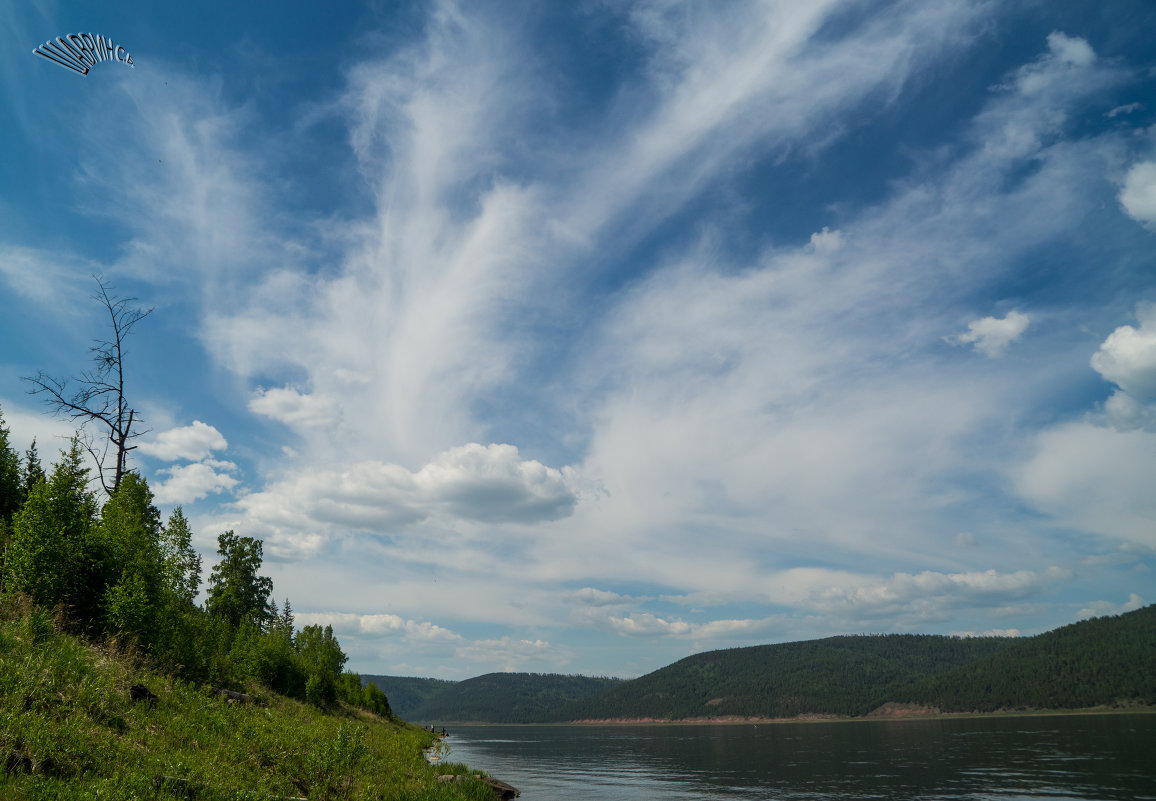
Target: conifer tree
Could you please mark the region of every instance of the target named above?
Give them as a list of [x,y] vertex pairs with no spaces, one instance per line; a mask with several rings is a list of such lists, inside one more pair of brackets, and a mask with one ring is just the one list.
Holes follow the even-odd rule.
[[102,557],[92,535],[96,519],[96,502],[88,488],[88,470],[84,465],[79,441],[75,436],[47,479],[34,485],[24,505],[14,517],[6,567],[6,589],[27,593],[38,603],[50,607],[61,602],[82,620],[88,620],[99,604]]
[[17,453],[10,445],[10,430],[6,427],[1,408],[0,411],[0,520],[9,521],[22,504],[21,475],[19,460]]
[[39,481],[46,477],[39,458],[36,439],[34,438],[25,453],[25,460],[22,477],[22,502],[27,498],[33,486]]
[[135,635],[147,646],[154,641],[164,621],[166,579],[161,544],[162,521],[147,483],[136,471],[124,473],[120,485],[106,503],[101,514],[101,537],[106,557],[105,591],[102,600],[107,625],[114,630]]

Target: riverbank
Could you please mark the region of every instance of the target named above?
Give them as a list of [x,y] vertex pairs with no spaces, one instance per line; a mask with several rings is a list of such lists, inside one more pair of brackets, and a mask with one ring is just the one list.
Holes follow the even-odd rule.
[[[489,798],[487,788],[463,765],[429,765],[422,753],[436,738],[411,724],[341,704],[322,709],[275,694],[258,685],[246,686],[244,694],[218,694],[153,670],[139,654],[112,641],[97,645],[59,631],[49,613],[34,608],[0,622],[0,779],[0,797],[37,801],[61,798],[132,799],[183,796],[195,791],[198,800],[270,798],[391,798],[430,801],[462,801]],[[448,783],[437,777],[446,772],[470,774],[468,781]]]
[[1076,709],[1041,709],[1001,710],[993,712],[945,712],[931,708],[909,706],[901,710],[875,711],[864,716],[845,716],[816,714],[777,718],[732,716],[688,718],[675,720],[648,718],[590,719],[556,724],[524,724],[537,725],[610,726],[751,725],[793,723],[810,723],[931,719],[987,718],[1099,715],[1156,714],[1156,706],[1141,705],[1117,707],[1101,706]]

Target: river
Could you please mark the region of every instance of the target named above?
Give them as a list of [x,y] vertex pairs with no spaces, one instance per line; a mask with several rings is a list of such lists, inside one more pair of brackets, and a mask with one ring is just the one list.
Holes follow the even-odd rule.
[[450,731],[448,761],[465,762],[519,788],[522,801],[638,801],[653,799],[727,799],[734,801],[781,799],[1156,799],[1156,714],[1132,714],[790,723],[747,725],[639,726],[459,726]]

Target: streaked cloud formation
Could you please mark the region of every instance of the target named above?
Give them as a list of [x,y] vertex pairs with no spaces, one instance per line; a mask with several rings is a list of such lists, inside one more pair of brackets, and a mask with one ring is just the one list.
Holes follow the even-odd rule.
[[[303,25],[290,13],[234,32],[205,28],[190,46],[210,48],[233,69],[172,62],[134,42],[135,72],[85,84],[93,102],[125,125],[35,139],[22,94],[75,91],[31,74],[13,105],[11,151],[53,163],[57,196],[73,197],[65,236],[42,198],[37,225],[0,224],[0,279],[21,312],[2,324],[61,332],[28,353],[2,352],[4,415],[29,420],[14,377],[76,356],[100,325],[76,287],[99,271],[157,307],[136,387],[164,428],[140,447],[158,501],[187,504],[206,554],[224,528],[262,538],[279,597],[289,594],[300,622],[332,623],[361,671],[462,677],[505,668],[630,675],[697,650],[857,631],[1032,632],[1151,598],[1156,401],[1156,134],[1152,46],[1139,31],[1156,11],[1129,0],[1085,14],[1069,3],[904,2],[544,4],[440,3]],[[277,43],[307,32],[317,63],[286,63]],[[24,207],[6,195],[0,216],[23,222]]]

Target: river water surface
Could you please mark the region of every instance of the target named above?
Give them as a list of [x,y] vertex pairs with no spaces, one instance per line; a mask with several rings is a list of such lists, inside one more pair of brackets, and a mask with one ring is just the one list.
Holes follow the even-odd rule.
[[990,799],[1156,799],[1156,715],[1134,714],[693,726],[459,726],[450,732],[448,760],[482,769],[520,789],[522,801],[639,801],[643,799]]

